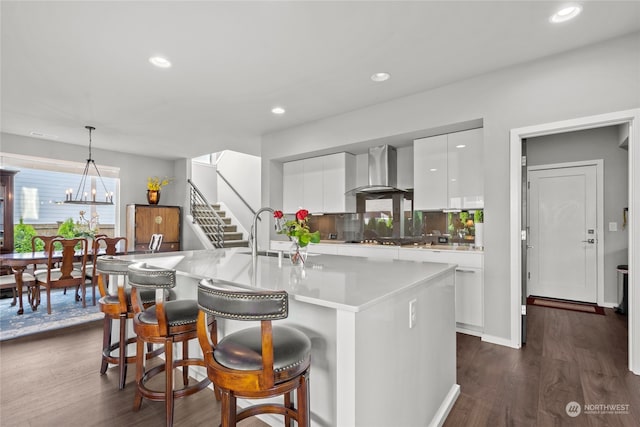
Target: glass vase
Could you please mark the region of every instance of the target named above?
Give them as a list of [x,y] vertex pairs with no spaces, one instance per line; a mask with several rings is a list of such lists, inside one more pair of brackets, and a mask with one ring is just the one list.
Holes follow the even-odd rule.
[[289,259],[293,265],[298,265],[304,267],[307,257],[307,252],[308,246],[300,247],[300,246],[297,240],[294,240],[290,248],[289,253]]

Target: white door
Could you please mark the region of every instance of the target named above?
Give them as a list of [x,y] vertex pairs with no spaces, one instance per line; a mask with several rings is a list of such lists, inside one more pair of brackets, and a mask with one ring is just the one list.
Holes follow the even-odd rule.
[[548,297],[593,303],[597,302],[597,239],[596,220],[597,204],[596,165],[587,165],[552,169],[528,170],[529,183],[528,198],[529,215],[528,266],[528,295]]

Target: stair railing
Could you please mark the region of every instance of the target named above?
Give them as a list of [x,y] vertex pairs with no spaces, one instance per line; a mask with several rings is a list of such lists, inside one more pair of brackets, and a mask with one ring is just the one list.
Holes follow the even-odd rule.
[[216,248],[224,248],[224,230],[225,224],[224,222],[194,183],[189,179],[186,180],[190,185],[190,209],[194,224],[197,223],[208,237]]
[[256,212],[250,205],[242,196],[236,189],[220,171],[216,168],[216,172],[219,177],[226,183],[233,192],[240,200],[249,210],[254,217],[256,213]]

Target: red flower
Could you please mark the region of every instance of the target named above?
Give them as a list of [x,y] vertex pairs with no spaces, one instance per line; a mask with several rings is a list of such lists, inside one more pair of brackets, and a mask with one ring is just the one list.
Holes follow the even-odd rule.
[[300,210],[296,212],[296,219],[299,221],[303,221],[307,218],[309,214],[308,210],[304,209],[300,209]]
[[278,210],[275,210],[273,214],[274,218],[279,219],[283,218],[284,215],[282,211]]

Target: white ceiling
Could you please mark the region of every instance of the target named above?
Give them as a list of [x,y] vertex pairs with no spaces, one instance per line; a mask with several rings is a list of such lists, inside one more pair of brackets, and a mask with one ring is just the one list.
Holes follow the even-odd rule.
[[[112,1],[1,1],[2,68],[1,131],[29,136],[33,131],[67,143],[88,145],[87,125],[94,125],[93,147],[133,153],[151,153],[168,158],[192,157],[229,148],[259,154],[260,135],[443,85],[500,68],[540,58],[640,30],[640,1],[586,1],[582,14],[572,22],[552,26],[547,19],[563,2],[521,1],[316,2]],[[164,55],[174,63],[171,69],[157,69],[147,61],[151,55]],[[378,71],[391,72],[392,79],[384,83],[373,83],[368,77]],[[288,110],[284,116],[275,116],[269,111],[278,104]]]

